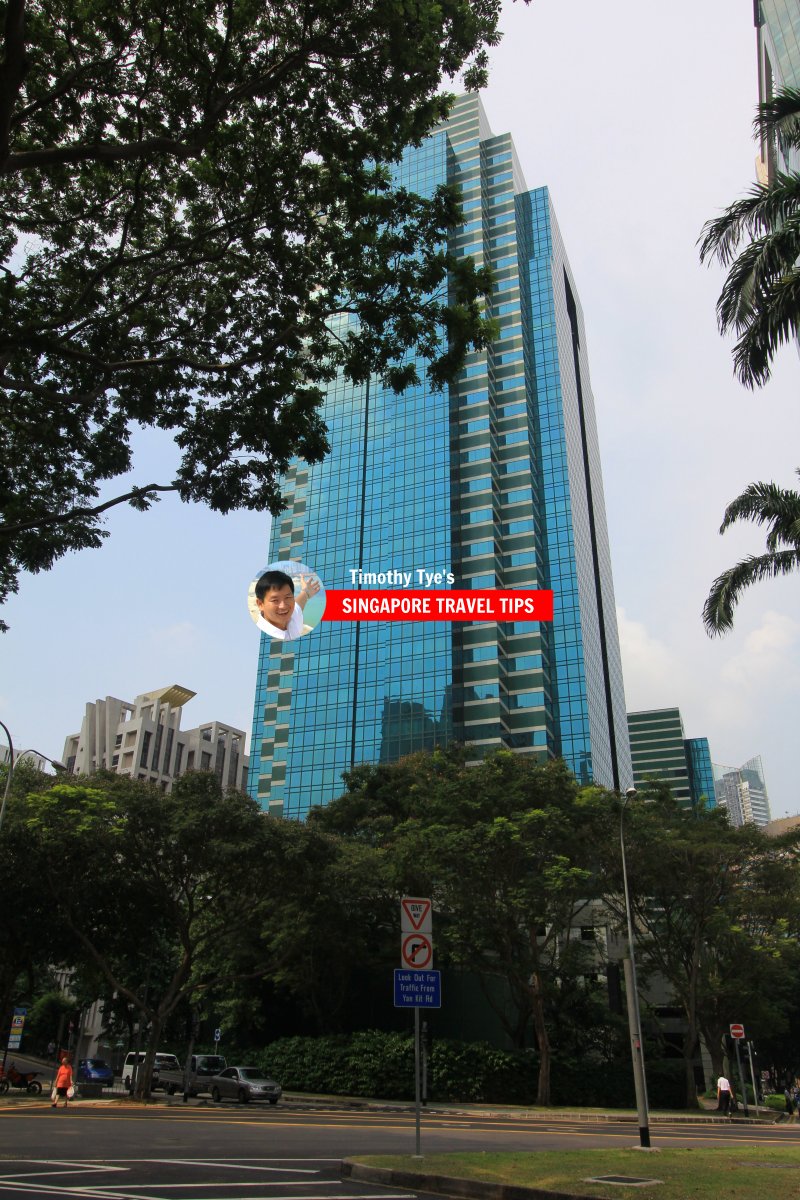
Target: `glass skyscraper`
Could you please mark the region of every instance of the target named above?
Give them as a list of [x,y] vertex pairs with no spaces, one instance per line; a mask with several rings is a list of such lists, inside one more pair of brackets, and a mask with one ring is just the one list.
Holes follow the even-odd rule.
[[[796,0],[754,0],[754,16],[757,33],[759,102],[769,100],[779,88],[800,88],[800,3]],[[770,142],[762,141],[758,171],[762,183],[773,179],[776,172],[797,171],[800,167],[800,159],[796,151],[777,141]]]
[[287,510],[273,525],[268,561],[295,559],[311,565],[327,588],[353,590],[361,572],[452,573],[454,588],[553,588],[555,615],[552,623],[325,622],[297,642],[273,642],[262,634],[255,701],[249,789],[270,812],[295,817],[341,793],[341,772],[361,762],[387,761],[454,740],[468,744],[476,758],[496,746],[543,758],[562,755],[579,780],[626,788],[632,777],[596,429],[581,311],[547,189],[527,190],[509,135],[492,136],[477,95],[459,97],[448,120],[397,166],[398,183],[426,195],[444,181],[460,184],[465,222],[453,236],[452,251],[491,265],[494,277],[490,308],[501,332],[488,352],[470,354],[455,385],[437,392],[426,382],[397,396],[374,379],[360,388],[341,381],[329,387],[324,410],[333,452],[320,465],[293,464],[283,483]]
[[627,713],[634,781],[636,788],[645,788],[652,779],[668,783],[673,797],[682,805],[715,808],[715,782],[708,740],[704,738],[685,739],[682,717],[678,707]]

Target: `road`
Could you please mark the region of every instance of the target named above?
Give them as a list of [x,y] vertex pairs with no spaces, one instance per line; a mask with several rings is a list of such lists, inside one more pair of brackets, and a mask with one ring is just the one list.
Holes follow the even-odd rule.
[[[0,1200],[270,1200],[394,1200],[396,1194],[389,1189],[338,1181],[340,1159],[354,1154],[415,1153],[413,1111],[371,1109],[350,1111],[291,1102],[274,1108],[236,1105],[160,1105],[149,1110],[125,1105],[78,1103],[66,1110],[22,1103],[0,1106]],[[636,1126],[628,1122],[573,1121],[433,1111],[423,1114],[422,1153],[465,1150],[519,1150],[634,1145],[637,1140]],[[654,1146],[740,1146],[789,1143],[800,1146],[800,1126],[716,1125],[670,1122],[652,1126]]]

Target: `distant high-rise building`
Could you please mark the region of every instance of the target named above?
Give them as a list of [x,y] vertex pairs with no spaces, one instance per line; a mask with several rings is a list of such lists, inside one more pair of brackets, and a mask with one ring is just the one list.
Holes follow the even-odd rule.
[[737,769],[714,764],[715,785],[718,806],[726,807],[731,824],[737,826],[750,823],[763,827],[769,823],[771,818],[768,795],[760,756],[755,756]]
[[66,737],[63,761],[71,773],[85,775],[104,769],[156,784],[166,791],[171,790],[174,780],[190,769],[214,771],[226,787],[246,789],[248,760],[244,754],[245,732],[215,721],[189,730],[180,730],[182,707],[197,694],[178,684],[137,696],[133,703],[112,697],[87,703],[80,732]]
[[716,806],[716,795],[713,768],[708,740],[704,738],[688,738],[684,743],[686,755],[690,790],[693,804],[711,808]]
[[704,738],[686,739],[681,715],[678,707],[627,713],[635,787],[640,788],[651,780],[660,780],[668,783],[675,799],[686,805],[715,806],[715,794],[714,779],[708,741]]
[[[625,788],[632,777],[598,445],[582,314],[548,191],[527,190],[510,135],[492,136],[477,95],[459,97],[449,119],[396,167],[397,182],[425,195],[444,182],[461,187],[465,223],[452,235],[451,250],[492,266],[494,281],[489,307],[500,337],[488,352],[470,354],[456,385],[434,392],[426,381],[398,397],[376,379],[356,388],[342,380],[330,385],[323,410],[334,449],[321,465],[293,464],[283,482],[287,511],[274,522],[268,560],[300,559],[314,569],[328,588],[353,589],[362,572],[452,572],[454,588],[553,588],[556,614],[552,623],[323,622],[313,634],[287,644],[262,635],[255,697],[250,789],[271,812],[295,817],[341,793],[341,772],[362,761],[381,762],[453,741],[468,743],[476,757],[499,746],[542,759],[562,755],[579,780]],[[347,318],[333,332],[346,337]]]
[[[800,3],[796,0],[754,0],[754,16],[757,33],[759,103],[768,100],[781,88],[800,88]],[[797,170],[800,166],[800,160],[794,150],[787,154],[784,146],[775,141],[769,142],[762,141],[757,168],[758,175],[763,183],[773,179],[776,171]]]

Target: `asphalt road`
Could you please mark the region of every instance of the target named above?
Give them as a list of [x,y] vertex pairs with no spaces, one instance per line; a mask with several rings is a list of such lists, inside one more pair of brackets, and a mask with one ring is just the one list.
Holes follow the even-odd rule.
[[[54,1112],[47,1103],[18,1102],[0,1105],[0,1200],[344,1200],[396,1200],[396,1191],[338,1179],[340,1159],[356,1154],[415,1153],[414,1111],[369,1109],[352,1112],[334,1106],[314,1108],[295,1102],[271,1108],[231,1104],[163,1105],[151,1108],[84,1102]],[[423,1114],[421,1141],[422,1154],[459,1150],[531,1150],[563,1147],[630,1146],[638,1141],[636,1126],[628,1122],[535,1118],[431,1111]],[[652,1126],[653,1146],[725,1145],[746,1148],[767,1143],[800,1145],[800,1126],[669,1122]]]

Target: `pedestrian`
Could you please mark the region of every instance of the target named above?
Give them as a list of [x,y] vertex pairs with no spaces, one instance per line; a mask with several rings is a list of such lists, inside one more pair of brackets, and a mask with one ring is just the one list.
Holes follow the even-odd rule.
[[733,1097],[731,1085],[728,1079],[722,1074],[717,1081],[717,1088],[718,1108],[726,1115],[730,1117]]
[[795,1108],[793,1090],[788,1080],[783,1090],[785,1107],[784,1111],[788,1121],[792,1120],[795,1114]]
[[58,1069],[56,1076],[55,1084],[51,1098],[51,1106],[56,1109],[59,1097],[63,1098],[63,1108],[67,1107],[69,1098],[73,1095],[73,1081],[72,1068],[69,1056],[65,1055]]
[[56,1045],[55,1041],[51,1040],[47,1046],[47,1055],[49,1059],[53,1059],[55,1057]]

